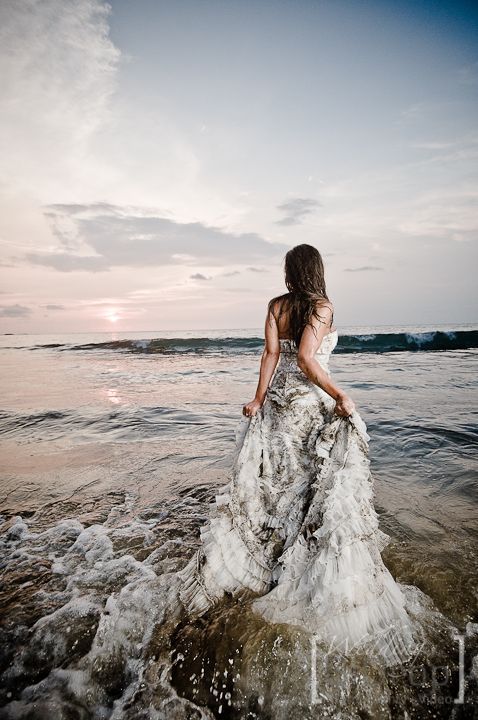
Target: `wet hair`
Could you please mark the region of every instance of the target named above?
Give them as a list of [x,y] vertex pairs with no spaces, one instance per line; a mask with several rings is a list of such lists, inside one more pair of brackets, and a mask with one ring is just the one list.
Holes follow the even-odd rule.
[[[289,311],[289,335],[295,342],[298,348],[304,328],[310,324],[313,317],[317,318],[320,322],[327,323],[326,319],[321,316],[319,312],[320,307],[330,302],[327,295],[324,274],[324,266],[320,252],[314,247],[308,244],[300,244],[289,250],[286,254],[284,260],[285,283],[289,292],[272,298],[268,304],[268,312],[275,316],[277,324],[282,314],[287,310]],[[274,307],[278,302],[278,315],[274,315]],[[333,323],[333,311],[330,326],[331,328]]]

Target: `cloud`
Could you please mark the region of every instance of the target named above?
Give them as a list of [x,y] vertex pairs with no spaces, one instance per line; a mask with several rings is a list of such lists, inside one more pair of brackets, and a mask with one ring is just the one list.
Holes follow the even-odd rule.
[[211,276],[208,277],[201,273],[196,273],[192,275],[190,275],[191,280],[192,279],[204,280],[208,280],[212,279]]
[[420,149],[435,150],[447,150],[455,146],[455,143],[451,142],[429,141],[419,142],[411,143],[411,147]]
[[478,189],[470,184],[469,186],[446,189],[446,191],[429,191],[418,197],[409,206],[406,218],[397,225],[402,234],[413,236],[425,236],[455,240],[457,235],[466,240],[474,240],[478,232],[478,216],[477,212],[478,194]]
[[286,226],[300,224],[306,216],[322,205],[318,200],[311,198],[297,198],[286,201],[276,207],[287,214],[281,220],[275,221],[277,224]]
[[34,194],[62,191],[64,178],[70,177],[70,190],[75,178],[83,188],[90,139],[109,117],[109,102],[116,88],[116,75],[121,54],[109,38],[108,18],[112,7],[100,0],[76,0],[72,3],[61,0],[4,0],[0,5],[0,62],[2,74],[0,151],[2,159],[2,175],[9,186],[25,188]]
[[50,311],[60,311],[65,309],[65,307],[64,305],[52,304],[47,304],[43,306],[46,309]]
[[2,306],[0,308],[0,317],[14,317],[18,318],[30,316],[32,314],[32,310],[29,307],[17,304],[12,304],[14,305]]
[[376,266],[360,266],[362,267],[352,268],[345,268],[346,273],[347,272],[357,272],[376,271],[382,271],[384,268]]
[[240,271],[236,270],[228,272],[221,273],[223,277],[228,277],[241,274],[240,273]]
[[[57,205],[47,206],[46,217],[53,224],[60,247],[52,252],[29,252],[19,259],[28,263],[50,267],[61,272],[83,271],[92,272],[106,271],[114,267],[142,267],[197,264],[220,265],[232,263],[245,263],[251,260],[266,261],[278,260],[290,247],[283,244],[267,242],[256,233],[235,233],[199,222],[181,223],[166,217],[147,214],[140,208],[134,209],[102,204],[82,205]],[[73,236],[76,252],[70,251]]]
[[412,104],[400,111],[400,117],[393,122],[399,125],[408,123],[423,119],[423,118],[429,107],[425,101],[420,101]]
[[246,268],[246,269],[252,272],[260,273],[267,272],[267,269],[259,267],[250,266]]
[[66,253],[27,253],[23,258],[31,264],[49,267],[62,272],[84,271],[93,272],[104,272],[110,269],[104,258],[97,256],[77,256]]

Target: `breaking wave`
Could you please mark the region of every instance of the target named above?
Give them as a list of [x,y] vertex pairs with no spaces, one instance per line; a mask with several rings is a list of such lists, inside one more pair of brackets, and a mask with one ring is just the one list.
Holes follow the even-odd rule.
[[[180,338],[126,339],[80,344],[68,344],[54,343],[33,346],[29,349],[51,349],[61,351],[116,351],[126,353],[142,353],[172,355],[179,354],[225,355],[252,354],[260,353],[264,346],[264,339],[258,336],[252,337],[240,337],[230,336],[221,338],[198,337],[190,338]],[[408,332],[364,334],[340,334],[335,353],[378,353],[412,351],[446,351],[478,348],[478,330],[467,330],[447,331],[436,330],[428,332]]]

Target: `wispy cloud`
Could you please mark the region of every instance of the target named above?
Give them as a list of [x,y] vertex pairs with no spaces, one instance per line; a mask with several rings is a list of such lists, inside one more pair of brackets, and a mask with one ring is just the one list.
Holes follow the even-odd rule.
[[422,119],[425,115],[429,108],[428,104],[423,101],[414,103],[402,109],[398,118],[394,122],[399,125],[401,124],[413,122]]
[[476,239],[478,232],[478,188],[470,187],[468,188],[450,188],[445,191],[439,191],[424,193],[418,197],[410,205],[407,218],[399,223],[399,230],[406,235],[419,236],[429,236],[437,238],[447,238],[460,241]]
[[[19,261],[49,267],[62,272],[82,271],[93,272],[103,272],[115,267],[147,267],[177,264],[182,265],[206,264],[211,265],[244,264],[252,259],[276,261],[290,248],[286,245],[268,242],[256,233],[233,233],[218,227],[208,226],[200,222],[180,223],[165,217],[145,215],[138,208],[133,215],[131,209],[102,204],[82,205],[56,205],[47,208],[47,219],[55,225],[55,233],[61,245],[53,252],[27,252]],[[68,251],[74,235],[76,252]],[[68,228],[66,236],[62,235],[64,226]],[[262,271],[254,267],[254,271]]]
[[415,142],[410,144],[410,148],[411,147],[419,149],[434,150],[446,150],[454,147],[455,143],[451,142],[429,141],[424,141],[422,142]]
[[323,204],[314,198],[296,198],[294,199],[288,200],[278,205],[276,208],[285,213],[284,217],[276,222],[276,224],[287,226],[292,225],[296,225],[302,223],[305,217],[310,214]]
[[359,272],[378,271],[382,271],[384,268],[377,266],[359,266],[361,267],[351,268],[345,268],[346,273],[347,272]]
[[61,183],[67,174],[76,181],[82,181],[82,165],[85,161],[90,137],[107,120],[110,100],[116,88],[116,76],[121,53],[109,39],[108,16],[112,7],[100,0],[77,0],[71,4],[60,0],[22,0],[4,0],[0,5],[0,63],[2,67],[1,120],[0,150],[2,159],[2,174],[8,184],[30,189],[36,195],[48,190],[61,191]]
[[12,304],[14,305],[0,306],[0,317],[13,318],[18,318],[27,317],[31,315],[33,311],[29,307],[18,304]]
[[110,266],[104,257],[98,256],[86,256],[74,255],[66,253],[28,253],[24,256],[24,260],[32,264],[51,268],[61,272],[67,272],[84,271],[93,273],[100,272],[104,272],[110,270]]

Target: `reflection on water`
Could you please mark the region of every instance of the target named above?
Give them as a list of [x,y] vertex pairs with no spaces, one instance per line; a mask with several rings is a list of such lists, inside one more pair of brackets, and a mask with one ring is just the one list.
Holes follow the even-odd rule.
[[108,388],[107,391],[106,390],[108,398],[112,404],[120,404],[124,402],[119,394],[119,393],[118,389],[114,388]]

